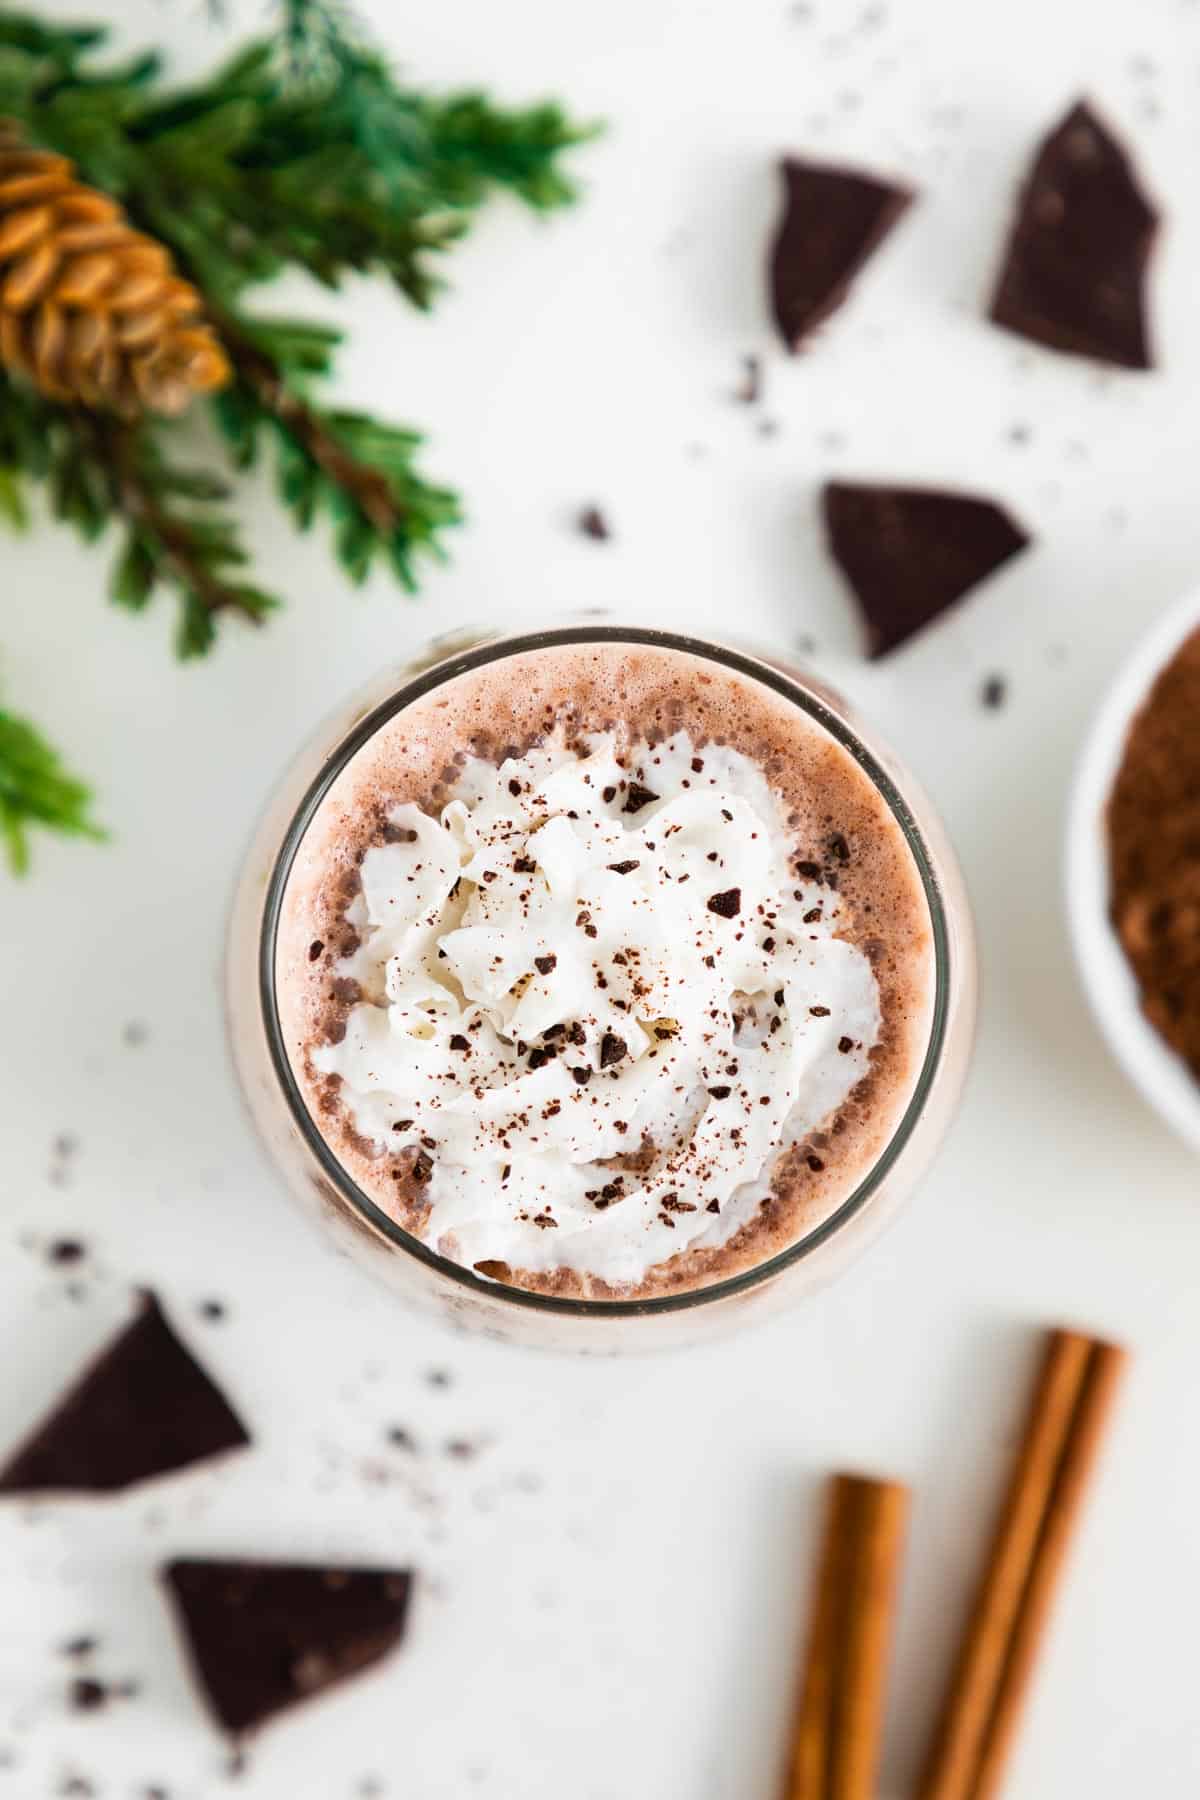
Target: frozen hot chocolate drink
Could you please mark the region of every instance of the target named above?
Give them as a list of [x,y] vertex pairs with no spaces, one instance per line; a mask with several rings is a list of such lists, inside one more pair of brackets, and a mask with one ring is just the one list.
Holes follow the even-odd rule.
[[291,863],[275,943],[275,988],[285,1052],[312,1119],[345,1172],[382,1211],[434,1251],[497,1285],[601,1301],[648,1298],[704,1287],[773,1258],[834,1212],[875,1166],[909,1104],[929,1046],[935,981],[927,892],[900,824],[876,783],[823,726],[761,679],[677,648],[604,637],[514,652],[440,683],[380,724],[325,792]]

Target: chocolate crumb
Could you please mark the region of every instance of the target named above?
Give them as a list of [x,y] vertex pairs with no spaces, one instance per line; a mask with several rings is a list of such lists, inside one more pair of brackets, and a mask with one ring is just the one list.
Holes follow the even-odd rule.
[[838,1045],[839,1052],[843,1054],[848,1054],[854,1047],[853,1040],[848,1036],[843,1035],[839,1040]]
[[734,391],[733,397],[736,403],[747,406],[754,406],[762,399],[763,390],[762,359],[756,354],[750,353],[742,356],[743,373],[741,381]]
[[637,782],[631,782],[628,789],[622,811],[626,814],[635,814],[648,805],[658,800],[660,795]]
[[805,1158],[808,1168],[814,1172],[822,1172],[825,1167],[823,1160],[813,1153],[809,1152]]
[[466,1036],[460,1033],[453,1033],[448,1040],[450,1050],[457,1052],[470,1053],[471,1047],[469,1040]]
[[52,1241],[47,1248],[47,1258],[54,1266],[74,1266],[86,1257],[86,1246],[78,1240],[65,1238]]
[[515,778],[509,780],[508,787],[509,792],[514,798],[520,796],[522,790],[520,782]]
[[730,1096],[732,1090],[730,1086],[722,1084],[708,1088],[708,1093],[715,1099],[719,1101],[726,1099]]
[[822,1005],[813,1005],[808,1009],[811,1015],[817,1017],[826,1017],[830,1016],[830,1008]]
[[312,942],[309,947],[308,956],[310,963],[315,962],[319,959],[324,950],[324,944],[322,940],[317,939]]
[[580,532],[594,541],[601,542],[609,540],[612,535],[611,527],[605,515],[598,506],[592,505],[582,509],[577,516],[577,527]]
[[741,906],[741,891],[739,886],[711,895],[706,902],[708,910],[728,920],[739,914]]
[[719,1214],[720,1208],[718,1202],[714,1199],[707,1204],[706,1211],[715,1214]]
[[600,1048],[600,1068],[605,1069],[617,1064],[626,1056],[628,1047],[626,1041],[614,1033],[606,1031],[602,1036]]
[[607,866],[610,871],[622,875],[628,874],[640,866],[639,860],[630,859]]
[[75,1710],[85,1712],[99,1710],[105,1706],[110,1696],[108,1688],[98,1680],[88,1677],[78,1677],[70,1684],[69,1695],[70,1704]]
[[548,975],[557,967],[557,958],[554,952],[546,955],[534,957],[535,968],[544,976]]
[[590,1066],[584,1065],[571,1066],[570,1072],[575,1082],[580,1086],[585,1085],[589,1082],[593,1071]]

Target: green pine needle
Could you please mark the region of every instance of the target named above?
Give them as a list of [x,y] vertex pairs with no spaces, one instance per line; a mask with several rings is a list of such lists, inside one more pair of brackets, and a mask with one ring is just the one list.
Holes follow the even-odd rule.
[[30,863],[29,830],[40,826],[60,833],[100,840],[106,835],[91,818],[91,793],[88,787],[64,769],[58,754],[30,722],[0,709],[0,834],[11,870],[16,874],[26,873]]
[[[488,197],[503,189],[537,212],[562,207],[576,196],[562,158],[592,135],[552,103],[510,110],[477,91],[437,99],[402,85],[340,0],[278,0],[275,32],[248,44],[199,84],[168,89],[157,54],[100,63],[104,28],[51,26],[34,16],[0,10],[0,116],[16,119],[33,143],[73,157],[82,178],[120,201],[135,224],[167,245],[182,272],[200,288],[233,365],[233,381],[213,403],[220,434],[235,472],[271,445],[280,499],[302,531],[324,520],[342,569],[356,583],[382,563],[406,590],[415,590],[423,561],[443,555],[442,534],[462,516],[457,495],[423,475],[420,433],[319,401],[314,390],[330,372],[340,332],[321,323],[246,318],[240,304],[246,289],[297,267],[331,288],[350,272],[380,273],[422,309],[437,297],[442,262]],[[50,401],[19,379],[0,376],[0,522],[23,529],[30,489],[41,489],[53,514],[89,540],[114,536],[110,599],[128,612],[144,612],[164,587],[177,597],[177,652],[195,658],[212,649],[223,613],[260,624],[278,602],[251,577],[223,476],[175,459],[175,427],[161,421],[133,422]],[[86,793],[29,725],[0,712],[0,827],[13,867],[26,866],[28,823],[96,837]]]

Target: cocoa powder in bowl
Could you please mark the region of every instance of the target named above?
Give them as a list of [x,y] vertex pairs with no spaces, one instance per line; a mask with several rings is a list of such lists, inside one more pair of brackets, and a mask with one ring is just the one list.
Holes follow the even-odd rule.
[[1200,634],[1197,630],[1184,643],[1159,676],[1131,726],[1108,806],[1112,922],[1137,979],[1145,1016],[1200,1080]]

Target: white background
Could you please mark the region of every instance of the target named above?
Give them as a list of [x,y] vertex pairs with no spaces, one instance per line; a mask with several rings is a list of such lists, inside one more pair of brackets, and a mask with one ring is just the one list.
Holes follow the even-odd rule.
[[[2,685],[97,782],[110,848],[41,844],[28,882],[2,882],[0,1442],[12,1442],[126,1309],[130,1284],[150,1280],[254,1428],[252,1454],[108,1503],[0,1510],[0,1794],[37,1800],[80,1771],[110,1800],[165,1782],[174,1800],[236,1792],[278,1800],[353,1800],[371,1776],[396,1800],[773,1800],[824,1472],[862,1464],[907,1477],[917,1493],[885,1752],[887,1797],[908,1794],[1026,1395],[1040,1325],[1069,1318],[1129,1340],[1137,1362],[1048,1645],[1007,1791],[1016,1800],[1191,1796],[1200,1777],[1194,1614],[1200,1597],[1200,1217],[1195,1164],[1125,1087],[1098,1044],[1067,957],[1058,875],[1068,774],[1090,711],[1127,650],[1200,568],[1200,6],[1184,2],[716,0],[448,0],[399,8],[379,0],[365,10],[415,79],[486,83],[512,101],[558,92],[611,133],[576,159],[587,203],[546,224],[500,202],[447,267],[453,288],[427,320],[375,284],[353,282],[333,309],[353,327],[338,394],[429,428],[428,469],[465,489],[471,518],[414,605],[380,580],[348,592],[319,536],[296,540],[263,484],[244,493],[249,532],[288,609],[259,636],[232,626],[206,667],[171,663],[169,603],[136,620],[106,605],[103,557],[47,525],[6,550]],[[441,628],[591,603],[660,621],[730,623],[788,645],[813,636],[817,662],[889,735],[937,799],[960,849],[979,912],[986,993],[978,1055],[964,1110],[936,1169],[898,1227],[848,1279],[757,1334],[658,1360],[576,1364],[447,1337],[326,1256],[277,1191],[238,1114],[217,1003],[223,912],[239,852],[270,783],[319,714],[380,666]],[[183,1671],[152,1577],[157,1561],[176,1551],[307,1554],[411,1563],[421,1574],[409,1641],[387,1668],[268,1732],[236,1789]],[[1152,285],[1162,373],[1126,377],[1020,345],[981,317],[1014,186],[1036,140],[1084,89],[1129,136],[1168,222]],[[860,661],[853,609],[818,540],[815,487],[831,474],[974,484],[1013,505],[1037,545],[927,637],[877,667]],[[919,185],[921,200],[808,356],[791,361],[771,342],[760,276],[776,191],[771,161],[788,148],[873,164]],[[83,1630],[100,1636],[99,1673],[143,1683],[138,1697],[88,1719],[68,1714],[60,1641]],[[185,72],[216,56],[221,40],[187,4],[126,4],[130,43],[169,38]],[[81,1300],[44,1252],[64,1232],[88,1241]],[[752,410],[730,400],[746,351],[766,356],[766,403]],[[595,500],[612,516],[614,541],[596,546],[572,529],[576,509]],[[299,284],[264,301],[329,316],[329,299]],[[984,712],[978,689],[992,672],[1009,680],[1008,706]],[[57,1133],[80,1144],[55,1185]],[[391,1425],[413,1433],[415,1454],[388,1448]],[[482,1446],[468,1462],[445,1454],[454,1437]],[[209,1296],[229,1305],[221,1324],[198,1314]]]

